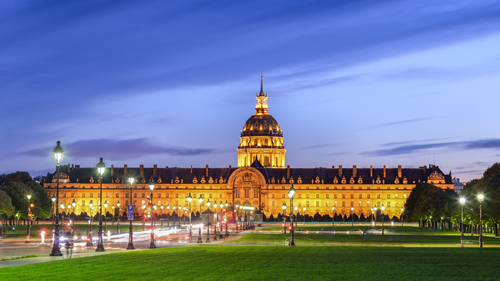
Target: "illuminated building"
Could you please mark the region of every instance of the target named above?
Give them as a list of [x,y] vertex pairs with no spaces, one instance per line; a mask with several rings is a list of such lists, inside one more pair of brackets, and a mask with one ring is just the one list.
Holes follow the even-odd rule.
[[[282,212],[282,204],[288,202],[287,193],[293,183],[297,193],[294,199],[302,214],[305,207],[307,214],[332,215],[332,206],[338,214],[350,214],[352,206],[357,215],[369,216],[373,207],[384,205],[388,216],[400,216],[400,211],[414,186],[419,182],[431,183],[443,189],[454,189],[454,184],[450,174],[445,174],[436,166],[413,168],[388,168],[384,166],[380,168],[359,168],[355,166],[348,168],[341,166],[326,168],[293,168],[285,165],[285,150],[282,131],[278,123],[268,112],[267,97],[264,93],[261,79],[261,90],[257,97],[256,113],[249,118],[242,129],[238,149],[238,167],[214,168],[207,166],[203,168],[149,167],[130,168],[126,165],[119,167],[111,166],[103,177],[103,200],[109,201],[110,206],[115,205],[118,200],[125,206],[130,203],[128,177],[135,177],[138,183],[134,184],[132,202],[141,213],[142,209],[137,207],[148,201],[148,181],[155,180],[154,203],[158,205],[188,207],[188,194],[197,199],[200,195],[206,200],[228,202],[230,211],[235,204],[251,205],[258,209],[268,217],[272,214],[275,216]],[[60,183],[60,202],[65,204],[75,199],[77,203],[76,213],[85,212],[89,213],[89,202],[98,203],[98,176],[96,168],[82,168],[78,165],[61,166]],[[50,197],[55,193],[56,179],[55,175],[49,175],[43,185]],[[193,212],[199,211],[199,206],[197,200],[192,200]],[[207,208],[204,204],[202,210]]]

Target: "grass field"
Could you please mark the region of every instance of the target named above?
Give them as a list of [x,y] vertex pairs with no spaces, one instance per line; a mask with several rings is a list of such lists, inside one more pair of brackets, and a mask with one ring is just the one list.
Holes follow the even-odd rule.
[[[341,245],[344,243],[353,244],[386,245],[391,245],[395,246],[399,245],[412,246],[439,246],[444,244],[447,246],[460,246],[460,236],[450,235],[452,236],[440,235],[364,235],[353,235],[323,234],[309,233],[311,234],[295,233],[295,241],[297,245],[313,245],[317,244],[324,245]],[[271,245],[269,244],[283,245],[286,239],[289,238],[289,234],[249,234],[237,240],[226,243],[235,244],[262,244]],[[485,247],[489,245],[500,246],[500,239],[486,236],[483,239]],[[478,246],[478,236],[471,237],[466,235],[463,242],[467,245],[474,246]]]
[[167,248],[73,259],[25,266],[0,269],[0,280],[384,280],[498,280],[500,270],[497,265],[498,249],[478,248],[403,248],[381,247],[297,247],[231,246],[222,247],[206,246]]
[[[385,231],[387,231],[394,235],[455,235],[460,235],[460,231],[449,231],[428,229],[409,226],[391,226],[389,223],[384,226]],[[311,232],[320,231],[348,231],[354,229],[360,229],[364,231],[371,229],[375,229],[375,226],[370,226],[364,225],[360,226],[354,225],[355,226],[347,225],[335,225],[334,228],[331,224],[327,226],[298,226],[294,228],[298,231],[305,231],[307,230]],[[261,231],[278,231],[282,230],[282,227],[276,226],[269,227],[265,227],[258,229]],[[381,224],[377,224],[376,229],[382,229]]]

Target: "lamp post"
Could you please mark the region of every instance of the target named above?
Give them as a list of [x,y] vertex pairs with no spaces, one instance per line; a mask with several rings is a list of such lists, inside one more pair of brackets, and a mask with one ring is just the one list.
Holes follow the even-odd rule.
[[293,199],[296,192],[292,183],[292,185],[288,192],[288,196],[290,199],[291,203],[290,208],[291,212],[290,217],[290,224],[291,226],[290,231],[290,235],[289,246],[295,246],[294,237],[294,230],[293,221],[295,216],[293,212]]
[[371,208],[371,213],[372,227],[374,225],[373,220],[374,222],[374,208]]
[[169,227],[170,217],[170,211],[169,213],[170,207],[168,203],[167,205],[167,217],[169,217],[169,219],[167,221],[167,227]]
[[285,214],[287,206],[286,203],[283,203],[282,208],[283,221],[282,226],[283,230],[283,234],[286,234],[286,212]]
[[220,201],[219,206],[220,210],[219,227],[219,238],[221,239],[225,238],[224,237],[222,233],[222,218],[223,206],[224,206],[222,202],[223,201]]
[[303,207],[303,221],[305,224],[305,217],[306,207]]
[[98,236],[99,234],[98,240],[98,244],[96,250],[96,252],[101,252],[105,251],[103,244],[103,240],[102,219],[102,205],[103,207],[102,199],[102,181],[103,181],[102,177],[104,173],[106,167],[102,157],[101,157],[99,162],[96,166],[98,170],[98,172],[100,176],[100,195],[99,208],[100,206],[99,213],[99,229]]
[[351,213],[352,227],[353,225],[353,221],[354,207],[351,207]]
[[384,205],[382,205],[381,208],[382,225],[382,235],[384,235],[384,221],[385,217],[383,213],[385,209]]
[[334,228],[334,224],[335,212],[335,207],[332,207],[332,225]]
[[93,215],[92,217],[93,204],[92,199],[89,204],[90,210],[89,209],[90,215],[90,228],[89,232],[90,236],[88,241],[87,242],[86,246],[89,247],[93,247],[92,234],[92,229]]
[[375,213],[374,224],[374,225],[376,229],[377,215],[377,207],[376,205],[373,209]]
[[480,221],[479,238],[479,247],[483,247],[483,243],[482,226],[482,202],[484,198],[484,196],[483,194],[479,194],[477,197],[480,204]]
[[163,219],[162,221],[163,217],[163,212],[162,214],[164,207],[163,203],[162,205],[161,203],[160,209],[161,217],[160,215],[161,229],[163,228]]
[[[68,204],[67,207],[68,213],[68,217],[69,221],[68,225],[71,229],[72,221],[72,217],[70,213],[71,208],[71,204]],[[71,233],[75,230],[71,230],[73,231],[69,233]]]
[[28,201],[28,220],[27,235],[25,243],[31,243],[30,240],[30,232],[31,216],[32,216],[31,211],[31,195],[29,194],[27,195]]
[[106,201],[104,202],[105,212],[104,220],[105,222],[105,232],[107,232],[107,213],[108,201]]
[[[210,215],[207,217],[209,218],[207,224],[207,237],[206,241],[207,243],[210,242],[209,236],[210,224],[209,226],[210,222]],[[209,208],[211,204],[209,198],[206,204],[208,209],[209,209]]]
[[[154,249],[156,248],[155,244],[154,229],[153,218],[153,214],[151,214],[151,218],[150,235],[150,239],[151,237],[149,249]],[[155,187],[155,182],[151,179],[149,183],[149,187],[151,191],[150,202],[150,206],[152,209],[153,205],[153,191]]]
[[402,226],[404,226],[404,215],[403,217],[404,212],[404,208],[401,208],[401,214]]
[[[131,221],[129,217],[130,226],[129,227],[129,242],[127,248],[129,250],[135,249],[134,245],[133,244],[133,223],[132,225],[133,219]],[[133,184],[135,180],[135,179],[131,177],[127,180],[129,180],[130,186],[130,195],[129,193],[130,202],[129,206],[133,206],[132,201],[132,192]]]
[[226,238],[228,235],[228,220],[227,213],[228,203],[226,200],[225,204],[226,210],[226,218],[225,222],[226,234]]
[[73,221],[72,219],[73,223],[73,235],[75,232],[75,219],[76,215],[75,212],[76,202],[74,198],[71,204],[73,208],[73,215],[72,213]]
[[463,213],[464,205],[466,201],[466,199],[462,197],[459,200],[460,203],[462,208],[461,213],[462,217],[461,215],[461,247],[464,247],[464,232],[463,217]]
[[188,198],[189,206],[189,243],[192,243],[192,233],[191,216],[191,209],[192,205],[191,207],[192,197],[190,193],[189,194]]
[[238,228],[239,228],[238,224],[239,214],[238,215],[239,204],[236,204],[235,207],[234,211],[235,217],[236,229],[236,233],[238,233]]
[[[57,141],[57,146],[54,148],[53,153],[57,164],[56,165],[56,214],[60,213],[59,212],[58,208],[59,202],[58,204],[59,192],[59,178],[60,162],[62,158],[64,152],[61,146],[60,145],[60,141]],[[51,250],[50,256],[62,256],[59,245],[59,220],[56,216],[54,225],[55,231],[54,241],[52,251]]]
[[217,225],[218,221],[217,210],[218,205],[216,201],[214,201],[214,204],[213,204],[215,212],[216,221],[214,227],[214,236],[213,241],[217,241]]
[[121,203],[120,205],[119,199],[117,203],[116,202],[117,207],[117,209],[116,207],[118,213],[117,218],[117,234],[120,234],[120,207]]
[[[203,224],[202,219],[202,215],[201,210],[203,199],[202,195],[200,195],[200,197],[198,199],[199,204],[200,208],[200,213],[199,211],[200,217],[200,224]],[[203,226],[199,227],[199,235],[197,243],[202,243],[201,233],[201,229],[202,227]]]

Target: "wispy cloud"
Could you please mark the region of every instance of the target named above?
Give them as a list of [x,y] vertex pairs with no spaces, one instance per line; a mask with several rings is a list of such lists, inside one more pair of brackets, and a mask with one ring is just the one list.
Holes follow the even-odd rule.
[[[136,139],[119,140],[113,139],[83,140],[65,144],[65,149],[71,152],[72,157],[86,157],[90,155],[100,156],[115,160],[123,160],[142,157],[150,155],[161,154],[176,156],[186,156],[201,155],[215,152],[215,149],[199,148],[188,148],[177,146],[165,146],[153,144],[151,140],[147,138],[140,138]],[[20,155],[40,157],[45,157],[50,148],[45,147],[26,151],[20,153]]]
[[363,152],[362,155],[371,156],[385,156],[400,155],[416,153],[422,153],[429,150],[439,148],[447,148],[467,150],[476,149],[500,149],[500,139],[485,139],[483,140],[477,140],[461,142],[451,142],[433,143],[425,144],[403,145],[397,145],[393,147],[385,149],[376,150]]
[[438,118],[436,117],[429,117],[425,118],[422,118],[410,119],[392,122],[385,123],[368,127],[364,128],[365,129],[371,129],[375,128],[391,126],[400,125],[411,123],[421,122],[426,121],[432,120]]

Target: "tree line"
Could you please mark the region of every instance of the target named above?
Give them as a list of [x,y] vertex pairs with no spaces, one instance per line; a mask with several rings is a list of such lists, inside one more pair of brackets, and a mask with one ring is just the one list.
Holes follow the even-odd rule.
[[[444,190],[428,183],[418,183],[411,193],[406,202],[404,215],[410,219],[419,222],[419,226],[431,228],[439,228],[459,231],[462,219],[462,206],[459,199],[463,197],[466,201],[463,207],[464,223],[464,231],[467,233],[478,233],[479,228],[483,227],[483,232],[490,232],[495,233],[495,236],[499,236],[499,230],[498,225],[500,218],[500,163],[495,163],[485,171],[480,179],[475,179],[467,182],[463,189],[461,194],[457,194],[454,190]],[[482,215],[482,226],[480,224],[480,203],[477,197],[481,193],[485,197],[481,205]]]
[[[39,183],[40,179],[34,179],[26,172],[18,172],[10,174],[4,174],[0,175],[0,216],[4,224],[8,222],[11,225],[21,222],[25,223],[28,218],[28,207],[29,203],[33,204],[31,211],[33,215],[33,220],[44,219],[50,218],[52,215],[52,202],[45,191],[42,185]],[[27,195],[31,195],[31,199],[29,201]]]

